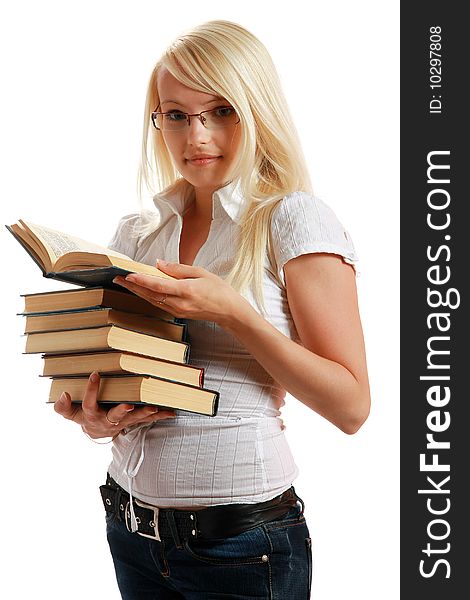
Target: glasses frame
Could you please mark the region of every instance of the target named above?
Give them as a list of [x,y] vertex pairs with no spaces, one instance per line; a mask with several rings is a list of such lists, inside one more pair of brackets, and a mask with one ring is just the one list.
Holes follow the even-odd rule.
[[[199,113],[190,114],[183,111],[179,111],[179,114],[184,114],[186,118],[187,127],[190,127],[190,122],[191,117],[197,117],[206,129],[212,130],[205,125],[203,114],[208,112],[212,112],[220,108],[231,108],[232,110],[236,110],[231,106],[218,106],[218,107],[211,109],[206,110]],[[156,126],[156,119],[158,115],[175,114],[171,111],[163,112],[158,112],[159,105],[156,110],[151,113],[151,118],[153,126],[159,131],[183,131],[187,128],[183,127],[181,129],[169,130],[163,130]],[[238,124],[240,121],[240,117],[236,111],[238,119],[234,125]],[[223,129],[225,126],[224,127],[216,128],[214,129]]]

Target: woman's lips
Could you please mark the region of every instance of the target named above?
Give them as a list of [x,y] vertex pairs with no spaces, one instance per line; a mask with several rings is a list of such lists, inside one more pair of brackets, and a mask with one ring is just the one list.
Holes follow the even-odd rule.
[[210,158],[190,159],[189,158],[187,162],[193,165],[198,166],[202,166],[210,164],[216,162],[220,157],[212,157]]

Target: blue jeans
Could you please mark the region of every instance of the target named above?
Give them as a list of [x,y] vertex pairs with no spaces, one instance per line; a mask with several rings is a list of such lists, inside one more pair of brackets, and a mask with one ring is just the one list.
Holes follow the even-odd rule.
[[127,530],[125,523],[107,515],[107,535],[121,596],[125,600],[308,600],[310,596],[312,564],[311,540],[302,510],[298,504],[282,517],[232,537],[221,540],[190,540],[183,542],[183,547],[179,550],[171,538],[166,538],[160,542],[143,537]]

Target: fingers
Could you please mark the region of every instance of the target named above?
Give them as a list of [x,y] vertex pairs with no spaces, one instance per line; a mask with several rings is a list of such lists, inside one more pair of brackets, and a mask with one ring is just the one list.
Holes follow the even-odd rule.
[[83,398],[82,403],[82,409],[87,419],[93,420],[99,417],[100,409],[99,409],[97,400],[99,392],[100,382],[100,375],[95,371],[90,374]]
[[[110,417],[106,418],[107,416],[106,412],[99,407],[98,402],[100,383],[100,375],[95,371],[90,374],[81,405],[83,417],[82,428],[90,437],[97,438],[112,436],[120,431],[115,429],[119,425],[118,421]],[[112,424],[113,420],[117,425]]]
[[192,265],[187,265],[179,263],[171,263],[158,259],[156,266],[165,273],[174,277],[178,279],[187,278],[194,278],[201,277],[205,275],[209,275],[209,272],[204,269],[200,267],[196,267]]
[[160,409],[154,406],[144,406],[140,407],[136,407],[133,411],[125,412],[123,417],[119,419],[119,411],[122,415],[121,407],[117,407],[110,409],[107,413],[108,420],[118,422],[119,429],[126,428],[139,424],[149,423],[164,419],[173,418],[177,415],[173,411]]
[[113,279],[113,283],[120,285],[142,296],[146,289],[153,294],[157,292],[161,294],[173,295],[177,296],[180,285],[179,282],[168,280],[154,276],[138,274],[129,274],[125,278],[118,276]]
[[168,419],[174,418],[176,417],[176,413],[174,411],[155,408],[151,407],[153,408],[153,414],[152,414],[148,417],[147,417],[146,421],[149,422]]
[[72,405],[71,396],[67,392],[63,392],[58,400],[54,404],[54,410],[66,419],[73,420],[77,413],[77,411],[80,408]]
[[[107,412],[101,411],[103,418],[101,423],[97,421],[86,421],[82,426],[83,431],[92,438],[112,437],[113,440],[121,433],[125,434],[127,429],[136,425],[142,425],[151,424],[157,421],[177,417],[173,411],[165,410],[159,411],[158,407],[149,406],[145,406],[134,410],[134,407],[125,411],[123,420],[118,420],[117,416],[118,412],[122,414],[122,408],[111,409]],[[128,413],[132,413],[130,417]]]
[[108,422],[112,422],[120,424],[123,420],[127,416],[134,411],[134,406],[127,404],[121,404],[118,406],[112,408],[106,412],[106,417]]
[[[179,288],[178,283],[169,279],[164,279],[160,277],[135,273],[131,273],[124,277],[118,276],[113,279],[113,282],[123,286],[133,291],[137,291],[136,285],[164,294],[179,296],[178,295]],[[211,273],[202,267],[198,267],[177,263],[169,263],[159,259],[156,265],[160,270],[169,275],[174,279],[179,279],[198,278],[206,276],[211,277]]]
[[139,296],[147,300],[151,300],[156,292],[167,293],[159,290],[160,284],[148,280],[149,276],[140,276],[139,274],[139,278],[143,277],[137,282],[128,281],[124,278],[120,276],[114,278],[113,283],[117,284],[125,288]]
[[161,409],[155,406],[146,406],[138,407],[124,403],[106,410],[101,408],[98,404],[98,400],[100,384],[100,378],[98,372],[93,372],[89,377],[81,405],[74,405],[71,400],[71,396],[65,391],[54,404],[55,411],[70,420],[77,422],[88,435],[93,438],[112,437],[124,429],[139,424],[147,424],[155,421],[176,417],[174,411]]

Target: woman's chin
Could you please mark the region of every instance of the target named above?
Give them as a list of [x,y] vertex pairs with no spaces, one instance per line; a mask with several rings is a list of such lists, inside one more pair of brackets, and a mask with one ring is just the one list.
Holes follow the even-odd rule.
[[198,173],[190,172],[185,169],[181,174],[188,182],[196,188],[210,188],[215,189],[223,185],[223,182],[227,180],[227,177],[223,174],[218,173],[216,177],[215,174],[204,173]]

